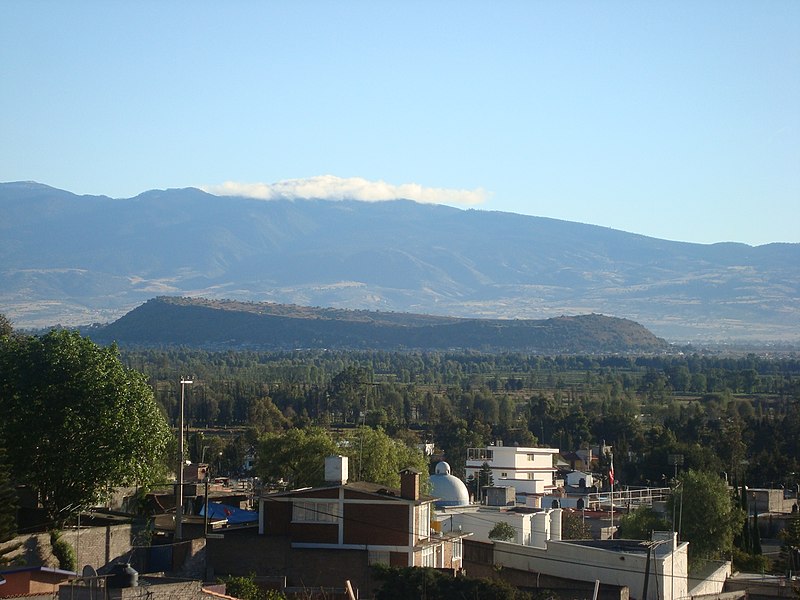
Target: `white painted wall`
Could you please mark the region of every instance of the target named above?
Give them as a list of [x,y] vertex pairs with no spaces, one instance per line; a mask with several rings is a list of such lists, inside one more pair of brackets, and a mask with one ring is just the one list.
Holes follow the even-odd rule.
[[520,513],[485,509],[458,510],[436,513],[436,518],[441,524],[441,530],[446,533],[452,531],[468,532],[473,534],[469,539],[482,542],[490,542],[488,535],[492,528],[499,522],[505,522],[513,526],[517,534],[513,543],[527,546],[532,545],[543,548],[549,539],[561,539],[562,519],[562,511],[558,509],[550,510],[534,513]]
[[[628,587],[632,598],[641,599],[646,561],[646,553],[618,552],[607,549],[551,540],[542,548],[495,542],[494,562],[505,567],[546,574],[554,576],[591,582],[597,579],[606,584]],[[665,544],[654,551],[647,600],[656,600],[662,598],[678,598],[687,596],[687,554],[688,544],[683,543],[673,552],[670,544]],[[709,582],[707,593],[720,593],[723,579]]]

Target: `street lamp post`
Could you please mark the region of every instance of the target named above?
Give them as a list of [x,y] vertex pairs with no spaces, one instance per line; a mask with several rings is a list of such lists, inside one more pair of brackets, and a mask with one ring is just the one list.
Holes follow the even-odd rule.
[[179,414],[179,440],[178,463],[178,478],[176,496],[176,512],[175,535],[175,540],[182,540],[183,495],[184,467],[184,413],[185,385],[192,384],[192,380],[181,378],[180,382],[181,392]]

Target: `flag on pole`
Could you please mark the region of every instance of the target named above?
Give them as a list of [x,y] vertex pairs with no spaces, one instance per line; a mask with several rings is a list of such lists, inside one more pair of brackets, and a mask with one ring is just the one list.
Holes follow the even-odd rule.
[[609,477],[610,485],[613,487],[615,479],[614,478],[614,469],[613,456],[613,452],[611,455],[611,459],[609,473]]

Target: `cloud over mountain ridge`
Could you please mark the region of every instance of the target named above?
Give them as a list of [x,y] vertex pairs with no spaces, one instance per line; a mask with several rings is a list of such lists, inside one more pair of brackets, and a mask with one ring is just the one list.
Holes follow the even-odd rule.
[[396,200],[400,198],[428,204],[440,204],[460,206],[475,206],[483,204],[491,194],[480,188],[472,190],[426,187],[416,183],[391,184],[381,180],[373,181],[359,177],[344,178],[331,175],[322,175],[307,178],[282,180],[274,183],[246,183],[229,181],[222,184],[198,186],[204,191],[218,196],[240,196],[264,200],[297,199],[357,200],[371,202]]

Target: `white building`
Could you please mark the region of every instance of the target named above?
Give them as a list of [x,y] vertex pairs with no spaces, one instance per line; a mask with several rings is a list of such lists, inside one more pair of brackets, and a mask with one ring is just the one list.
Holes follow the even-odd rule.
[[594,478],[591,473],[575,470],[566,475],[565,480],[566,485],[573,487],[584,488],[592,488],[594,485]]
[[471,540],[481,542],[493,542],[489,537],[490,532],[500,521],[511,525],[516,534],[511,543],[544,548],[549,540],[560,540],[562,531],[562,509],[551,509],[533,511],[480,507],[474,505],[467,507],[450,507],[434,512],[434,530],[444,533],[469,533]]
[[[630,591],[630,596],[639,600],[658,600],[662,598],[684,598],[691,595],[720,593],[726,578],[730,573],[730,563],[722,563],[717,570],[701,581],[690,581],[687,575],[687,557],[688,543],[678,543],[674,533],[665,532],[657,536],[655,542],[642,542],[630,540],[608,540],[604,541],[578,540],[569,541],[549,539],[544,548],[532,545],[522,546],[513,543],[495,542],[493,558],[494,564],[510,569],[545,574],[560,578],[590,582],[597,580],[604,584],[627,587]],[[645,573],[648,567],[647,590],[643,595],[645,583]],[[651,558],[648,563],[648,550]]]
[[469,448],[467,452],[466,471],[467,480],[471,476],[478,480],[480,487],[488,485],[488,481],[481,481],[480,471],[485,463],[491,470],[494,485],[513,486],[518,494],[524,495],[533,494],[540,495],[545,494],[556,488],[555,477],[554,457],[558,455],[559,449],[512,446],[504,446],[499,442],[497,445],[480,448]]

